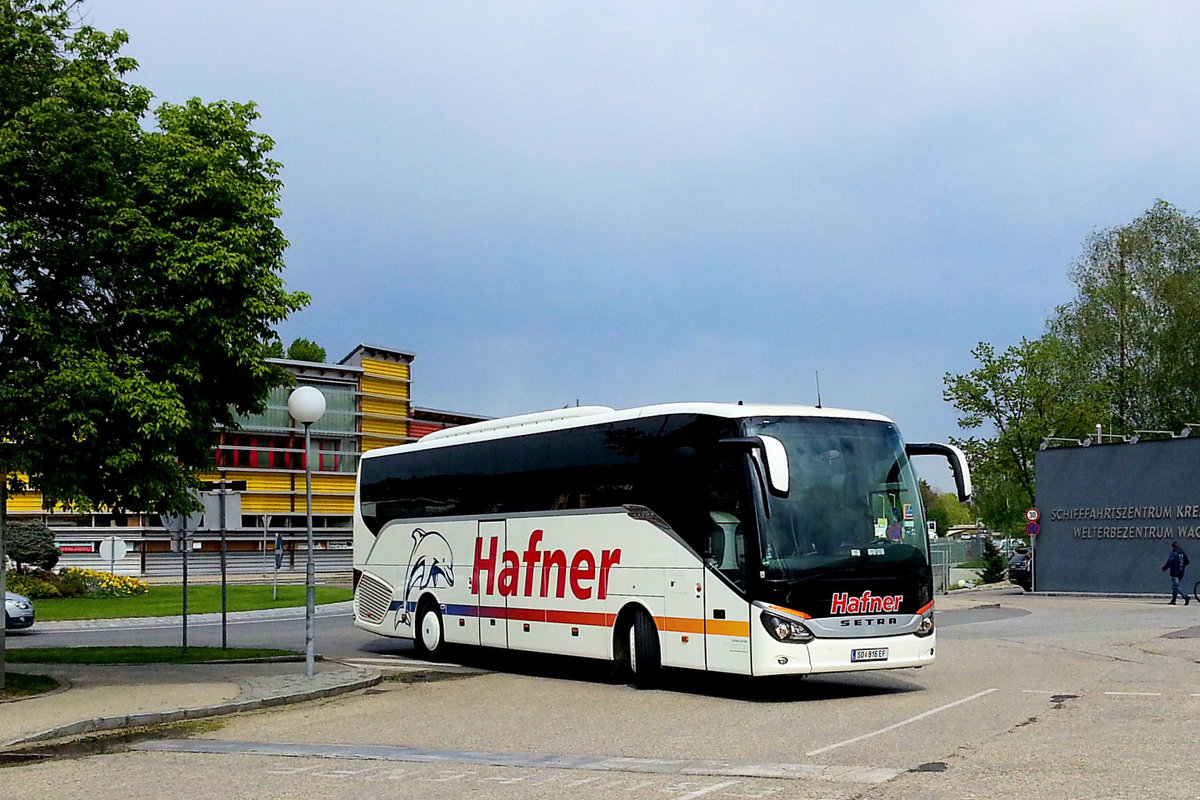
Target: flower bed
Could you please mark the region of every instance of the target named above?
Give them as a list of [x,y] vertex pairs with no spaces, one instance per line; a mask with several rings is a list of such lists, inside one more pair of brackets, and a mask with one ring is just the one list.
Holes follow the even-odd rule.
[[57,573],[41,570],[29,573],[10,573],[7,577],[7,590],[35,599],[63,597],[124,597],[144,594],[148,589],[146,582],[137,578],[88,569],[68,568]]

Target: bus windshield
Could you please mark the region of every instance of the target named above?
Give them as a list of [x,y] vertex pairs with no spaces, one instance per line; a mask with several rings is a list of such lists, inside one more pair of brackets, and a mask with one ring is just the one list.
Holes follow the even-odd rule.
[[746,420],[746,434],[771,436],[783,443],[788,458],[790,485],[787,498],[765,492],[765,509],[759,508],[761,575],[762,579],[796,581],[832,573],[863,576],[898,567],[925,569],[929,565],[928,542],[918,486],[896,426],[886,422],[866,420],[807,418],[759,418]]

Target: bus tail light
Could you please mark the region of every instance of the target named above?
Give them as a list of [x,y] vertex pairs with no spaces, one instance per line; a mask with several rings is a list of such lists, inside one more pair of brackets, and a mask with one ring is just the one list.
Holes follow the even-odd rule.
[[919,637],[926,637],[932,634],[935,628],[933,612],[932,609],[923,615],[914,634]]
[[782,642],[799,643],[806,643],[811,641],[815,638],[813,633],[802,623],[763,612],[761,618],[764,626],[769,634],[775,639]]

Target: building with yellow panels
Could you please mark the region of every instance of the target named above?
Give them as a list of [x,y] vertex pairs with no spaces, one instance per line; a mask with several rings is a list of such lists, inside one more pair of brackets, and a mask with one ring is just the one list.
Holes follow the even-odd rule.
[[[305,463],[311,463],[315,560],[319,571],[350,571],[354,487],[359,455],[367,450],[412,441],[434,429],[482,420],[481,416],[414,408],[411,404],[411,352],[361,344],[337,363],[323,364],[271,358],[271,362],[291,371],[298,385],[315,386],[326,397],[327,413],[311,427],[311,451],[305,454],[303,427],[291,419],[286,404],[293,387],[278,387],[270,393],[263,413],[238,419],[238,428],[215,433],[214,470],[201,478],[214,483],[223,480],[240,488],[224,493],[225,527],[230,572],[261,573],[274,570],[273,550],[276,538],[282,539],[285,570],[304,567],[306,530]],[[100,563],[99,544],[105,537],[118,536],[130,546],[131,553],[116,565],[118,572],[156,575],[180,573],[179,543],[173,542],[156,514],[70,513],[46,510],[37,492],[9,496],[8,511],[14,519],[40,516],[55,532],[64,566],[109,567]],[[205,573],[217,570],[220,535],[220,499],[216,490],[202,493],[205,517],[193,537],[188,568]]]

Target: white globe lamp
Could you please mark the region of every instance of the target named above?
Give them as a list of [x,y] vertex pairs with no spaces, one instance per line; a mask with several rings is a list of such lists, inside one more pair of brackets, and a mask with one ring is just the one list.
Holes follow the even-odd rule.
[[310,425],[316,422],[324,415],[326,408],[326,401],[322,392],[317,388],[310,386],[300,386],[291,393],[288,400],[288,410],[293,419],[305,425]]

